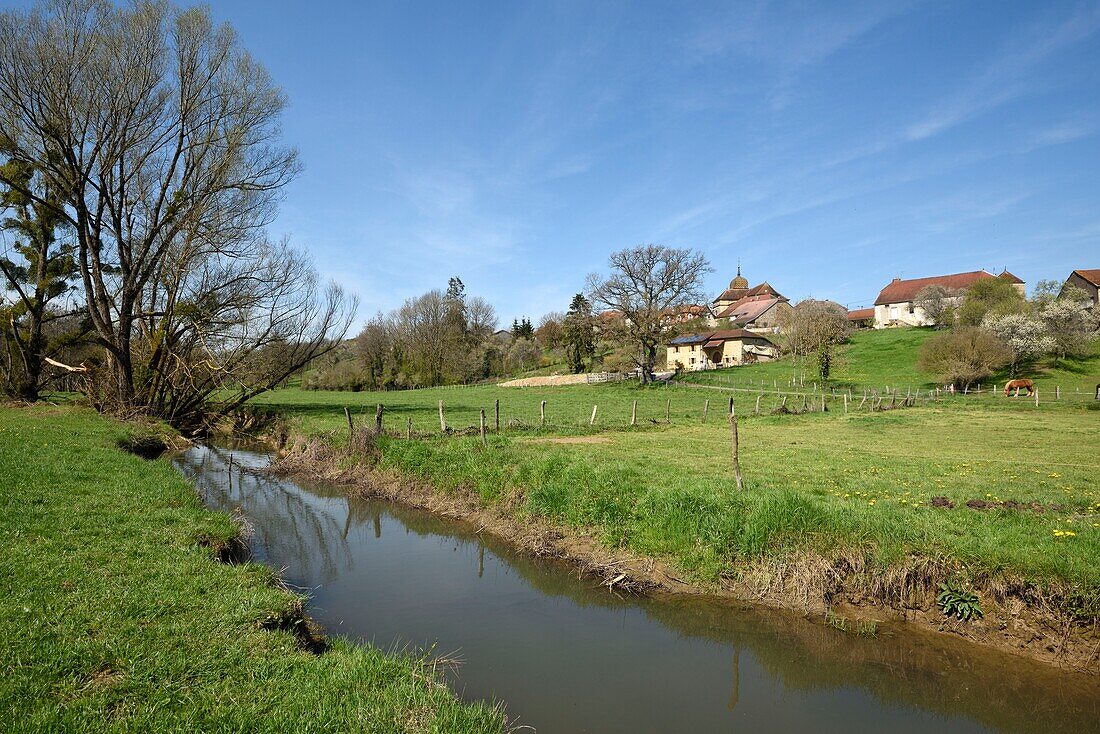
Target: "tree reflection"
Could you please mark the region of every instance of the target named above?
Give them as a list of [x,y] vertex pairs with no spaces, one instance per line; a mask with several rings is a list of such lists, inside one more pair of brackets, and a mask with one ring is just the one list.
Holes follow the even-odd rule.
[[289,559],[288,576],[293,579],[309,579],[311,583],[329,583],[353,566],[353,558],[347,540],[348,527],[356,523],[356,506],[348,501],[346,519],[343,523],[319,505],[310,504],[297,485],[255,470],[265,462],[256,460],[256,454],[209,447],[195,447],[176,459],[176,466],[193,479],[207,506],[229,512],[240,512],[248,521],[251,533],[247,539],[252,556],[261,561],[270,558]]

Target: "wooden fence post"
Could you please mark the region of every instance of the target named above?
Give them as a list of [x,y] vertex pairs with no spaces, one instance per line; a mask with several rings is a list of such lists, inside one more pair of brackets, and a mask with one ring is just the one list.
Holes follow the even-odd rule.
[[443,400],[438,400],[438,411],[440,427],[441,432],[445,433],[447,429],[445,418],[445,413],[444,404]]
[[848,412],[848,405],[849,397],[847,393],[845,393],[844,395],[843,393],[844,413],[847,414]]
[[734,412],[734,399],[732,395],[729,397],[728,406],[728,413],[731,414]]
[[1060,386],[1056,386],[1055,391],[1055,399],[1058,400],[1060,399]]
[[1034,397],[1035,407],[1039,407],[1039,392],[1038,388],[1034,388]]
[[349,444],[352,439],[354,430],[354,429],[352,416],[348,407],[346,405],[344,408],[344,412],[348,426],[349,432]]
[[703,419],[704,424],[707,419],[709,408],[709,398],[705,400],[704,404]]
[[594,405],[590,420],[590,426],[594,425],[597,415],[598,405]]
[[480,409],[480,417],[479,429],[482,446],[487,448],[486,427],[486,414],[484,409]]
[[540,427],[544,425],[545,421],[545,410],[547,402],[546,400],[542,400],[540,404]]
[[384,404],[377,404],[375,416],[375,432],[377,435],[381,435],[383,431],[383,422]]
[[500,403],[499,399],[495,399],[495,432],[499,433],[500,429]]
[[754,414],[759,416],[760,410],[760,404],[763,394],[757,396],[755,407]]
[[737,421],[736,414],[731,411],[728,418],[731,427],[732,439],[732,457],[736,486],[740,492],[743,488],[743,483],[739,459],[739,442]]
[[407,439],[411,440],[413,435],[413,430],[412,419],[410,416],[407,420],[407,426],[406,435]]
[[671,399],[666,400],[666,424],[670,423],[670,409]]

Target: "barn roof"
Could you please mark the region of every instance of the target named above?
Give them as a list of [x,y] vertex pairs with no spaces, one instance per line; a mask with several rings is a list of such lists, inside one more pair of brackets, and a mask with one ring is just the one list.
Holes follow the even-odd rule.
[[716,317],[721,318],[729,318],[731,322],[740,325],[745,325],[751,323],[784,299],[766,295],[758,295],[741,299],[722,310]]
[[[921,290],[929,286],[938,285],[951,290],[964,290],[979,280],[997,277],[984,270],[904,280],[896,278],[882,290],[876,300],[874,305],[880,305],[909,302],[913,300]],[[1009,278],[1016,278],[1009,273]]]
[[857,309],[848,311],[847,317],[849,321],[862,321],[874,318],[875,310],[874,308],[866,308],[864,309]]
[[1094,285],[1100,286],[1100,269],[1077,269],[1072,272]]

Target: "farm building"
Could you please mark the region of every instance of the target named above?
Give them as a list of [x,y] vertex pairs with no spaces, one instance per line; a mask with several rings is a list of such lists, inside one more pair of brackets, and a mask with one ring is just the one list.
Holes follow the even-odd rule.
[[684,335],[671,340],[667,344],[667,364],[670,369],[680,366],[684,369],[691,370],[712,369],[723,366],[730,366],[763,360],[773,359],[779,356],[779,348],[764,335],[744,329],[731,329]]
[[780,315],[786,310],[791,310],[789,299],[782,295],[766,282],[750,288],[747,279],[742,276],[739,266],[736,277],[730,282],[729,287],[713,300],[713,308],[716,319],[729,319],[729,326],[762,331],[778,331]]
[[869,328],[874,326],[875,318],[875,308],[858,309],[849,310],[847,316],[848,321],[856,328]]
[[1094,305],[1100,305],[1100,269],[1079,269],[1073,271],[1067,279],[1063,287],[1063,292],[1069,287],[1075,287],[1087,293],[1090,297]]
[[930,286],[940,286],[956,294],[958,298],[974,283],[980,280],[990,278],[1001,278],[1014,284],[1023,296],[1025,292],[1024,281],[1005,270],[999,275],[994,275],[985,270],[904,280],[895,277],[880,293],[874,304],[874,328],[884,328],[896,326],[921,326],[931,324],[922,309],[914,303],[921,291]]

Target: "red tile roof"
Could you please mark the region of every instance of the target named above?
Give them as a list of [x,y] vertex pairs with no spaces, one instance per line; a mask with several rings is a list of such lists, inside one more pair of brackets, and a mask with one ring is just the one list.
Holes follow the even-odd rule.
[[849,310],[847,317],[849,321],[862,321],[872,319],[874,318],[875,310],[874,308],[867,308],[863,309]]
[[905,280],[895,279],[881,291],[874,305],[880,305],[909,302],[913,300],[921,290],[928,286],[939,285],[950,290],[964,290],[979,280],[996,277],[984,270],[970,272]]
[[1077,269],[1072,272],[1094,285],[1100,286],[1100,269]]
[[728,307],[718,314],[718,318],[729,318],[732,323],[743,326],[751,323],[782,301],[778,298],[765,296],[758,296],[741,299]]
[[714,302],[725,300],[733,301],[737,301],[745,298],[757,296],[767,296],[774,297],[784,300],[788,300],[765,281],[759,285],[746,289],[728,289],[715,298]]
[[1005,269],[997,276],[1000,278],[1008,281],[1015,284],[1023,284],[1026,282],[1016,276]]

